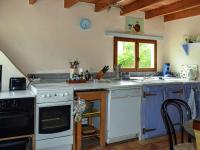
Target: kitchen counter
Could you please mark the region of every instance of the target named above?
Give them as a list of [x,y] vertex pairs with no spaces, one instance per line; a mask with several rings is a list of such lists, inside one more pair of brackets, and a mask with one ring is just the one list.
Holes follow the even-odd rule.
[[61,88],[71,88],[75,90],[85,90],[100,89],[104,89],[117,88],[124,87],[135,86],[139,86],[140,88],[141,84],[142,83],[136,83],[128,81],[115,81],[105,82],[107,83],[97,81],[97,82],[80,83],[70,84],[65,82],[55,83],[45,83],[33,84],[33,86],[37,88],[39,90],[44,90],[49,89],[47,90],[52,90],[58,87]]
[[143,85],[140,83],[128,81],[116,81],[104,82],[106,83],[97,81],[96,82],[92,82],[77,84],[67,84],[68,86],[73,87],[74,90],[81,90],[96,89],[109,89],[113,88],[112,89],[116,88],[127,87],[133,86],[140,87]]
[[53,90],[54,89],[59,86],[60,87],[67,87],[72,88],[75,90],[83,90],[102,89],[109,89],[125,87],[129,87],[133,86],[140,87],[144,85],[156,85],[175,84],[179,84],[196,83],[200,83],[200,81],[195,81],[183,79],[174,78],[170,79],[166,79],[164,80],[152,78],[147,78],[149,79],[141,80],[119,80],[121,81],[115,80],[104,80],[96,81],[85,83],[78,83],[70,84],[65,82],[55,83],[42,83],[34,84],[34,86],[35,86],[39,89],[49,88]]
[[30,90],[24,90],[20,91],[4,91],[0,92],[0,99],[5,99],[18,98],[22,98],[35,97],[35,94]]
[[[121,81],[115,80],[106,80],[90,82],[87,83],[71,84],[65,82],[55,83],[42,83],[32,84],[35,86],[40,89],[49,88],[53,90],[55,88],[59,86],[60,87],[61,86],[65,88],[68,87],[68,88],[72,88],[75,90],[84,90],[103,89],[114,89],[126,87],[126,88],[134,86],[136,87],[140,87],[144,85],[156,85],[175,84],[181,84],[196,83],[200,83],[200,81],[196,81],[181,79],[177,79],[173,78],[173,79],[160,80],[153,78],[147,78],[149,79],[141,80],[119,80]],[[35,94],[30,90],[23,90],[21,91],[4,91],[0,92],[0,99],[14,98],[31,97],[35,97]]]

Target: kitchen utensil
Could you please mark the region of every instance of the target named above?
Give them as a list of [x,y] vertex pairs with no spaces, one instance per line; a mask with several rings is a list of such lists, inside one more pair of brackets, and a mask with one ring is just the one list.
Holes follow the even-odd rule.
[[121,64],[114,66],[115,75],[117,80],[120,80],[121,78]]
[[85,72],[85,80],[89,81],[91,77],[91,75],[87,69]]
[[96,79],[101,80],[99,79],[103,78],[104,74],[109,70],[109,66],[104,66],[102,70],[99,71],[96,75]]

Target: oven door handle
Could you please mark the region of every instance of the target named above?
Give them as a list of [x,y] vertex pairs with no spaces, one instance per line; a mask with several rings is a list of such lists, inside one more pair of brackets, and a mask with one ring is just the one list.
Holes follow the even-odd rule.
[[39,107],[51,107],[58,106],[69,105],[73,105],[73,100],[66,102],[62,102],[48,103],[42,103],[36,105]]
[[0,119],[6,119],[13,118],[17,118],[22,116],[26,116],[29,114],[23,113],[16,113],[18,112],[15,113],[11,112],[13,113],[8,113],[2,114],[0,115]]
[[16,146],[17,147],[19,145],[27,145],[27,144],[29,141],[29,139],[22,139],[24,140],[10,141],[4,142],[1,144],[0,145],[0,149],[3,148],[3,149],[6,148],[7,149],[8,147],[8,150],[10,146],[11,148]]

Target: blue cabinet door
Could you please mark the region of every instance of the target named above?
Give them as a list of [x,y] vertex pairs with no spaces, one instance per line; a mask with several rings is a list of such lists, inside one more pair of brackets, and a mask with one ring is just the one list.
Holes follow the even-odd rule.
[[169,84],[165,86],[165,97],[164,95],[165,99],[180,99],[185,100],[184,89],[184,85],[182,84]]
[[[164,93],[165,100],[168,99],[179,99],[184,100],[186,101],[185,97],[185,93],[184,86],[183,84],[168,84],[170,85],[166,85],[165,88],[165,95]],[[180,126],[179,124],[180,122],[180,118],[179,113],[176,107],[174,106],[169,106],[168,109],[169,115],[174,125],[176,130],[178,130]]]
[[162,135],[164,135],[166,131],[165,129],[161,115],[161,111],[160,111],[163,100],[163,92],[164,90],[162,86],[144,86],[143,91],[144,93],[142,103],[142,138],[145,139]]
[[184,91],[185,95],[185,99],[187,103],[188,102],[190,95],[192,89],[197,90],[200,88],[200,84],[198,83],[188,83],[184,85],[184,89],[185,93]]

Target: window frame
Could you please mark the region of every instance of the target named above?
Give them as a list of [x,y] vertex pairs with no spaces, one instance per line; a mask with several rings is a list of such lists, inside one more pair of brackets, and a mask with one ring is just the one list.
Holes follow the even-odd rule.
[[[155,40],[140,39],[128,38],[118,37],[114,37],[113,40],[114,50],[113,67],[117,65],[118,52],[117,48],[118,50],[118,41],[131,42],[135,42],[135,59],[136,57],[134,64],[135,62],[135,68],[122,68],[122,71],[125,72],[145,72],[150,71],[148,72],[153,72],[157,71],[157,41]],[[154,44],[154,68],[138,68],[139,66],[139,43],[147,43]]]

